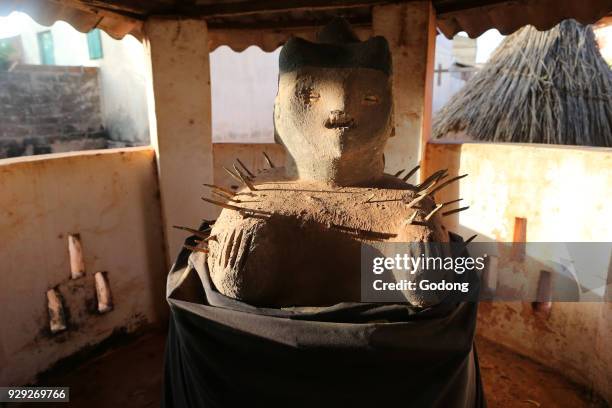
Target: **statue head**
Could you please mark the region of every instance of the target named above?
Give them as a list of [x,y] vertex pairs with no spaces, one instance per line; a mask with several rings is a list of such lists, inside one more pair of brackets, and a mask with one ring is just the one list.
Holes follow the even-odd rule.
[[382,177],[384,166],[383,150],[391,131],[392,98],[391,91],[391,57],[386,40],[382,37],[374,37],[362,42],[356,37],[344,19],[336,19],[324,28],[319,35],[316,43],[297,38],[290,39],[282,49],[279,59],[279,88],[275,103],[274,118],[276,134],[288,152],[287,172],[290,176],[301,179],[318,181],[335,185],[362,185],[370,183]]

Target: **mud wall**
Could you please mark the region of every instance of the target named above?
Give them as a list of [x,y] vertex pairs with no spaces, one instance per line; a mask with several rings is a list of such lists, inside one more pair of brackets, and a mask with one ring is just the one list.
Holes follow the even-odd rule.
[[102,126],[98,72],[98,68],[88,67],[42,66],[28,65],[21,65],[9,72],[0,70],[0,158],[45,153],[104,148],[107,144],[107,135]]
[[[59,360],[107,338],[117,332],[129,332],[164,321],[167,311],[164,296],[166,274],[154,150],[148,148],[130,148],[124,149],[47,155],[44,159],[30,158],[7,159],[0,162],[0,288],[0,384],[17,385],[33,381],[35,376]],[[47,293],[54,289],[62,304],[66,329],[51,333]],[[79,238],[84,274],[76,278],[72,266],[74,259],[69,253],[69,238],[71,234]],[[100,306],[95,276],[97,272],[105,273],[112,301],[110,310]]]
[[[451,176],[468,172],[469,176],[439,194],[436,199],[442,202],[462,197],[462,206],[470,205],[470,209],[454,217],[447,217],[447,227],[467,237],[478,233],[478,240],[513,241],[519,217],[526,224],[525,237],[527,242],[612,242],[612,172],[612,149],[581,147],[537,145],[465,143],[461,144],[428,144],[426,152],[425,171],[428,175],[441,168],[449,168]],[[480,303],[478,332],[483,335],[564,374],[573,380],[603,395],[608,401],[612,401],[612,373],[609,368],[612,364],[612,303],[606,302],[593,303],[553,302],[549,316],[542,316],[535,313],[530,302]],[[608,299],[610,292],[610,276],[602,276],[602,285],[607,284]]]

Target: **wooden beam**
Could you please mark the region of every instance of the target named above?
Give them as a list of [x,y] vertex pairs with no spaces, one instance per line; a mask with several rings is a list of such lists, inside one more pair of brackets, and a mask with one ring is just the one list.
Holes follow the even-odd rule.
[[257,14],[264,14],[294,12],[305,11],[311,12],[325,10],[338,10],[366,6],[372,6],[377,4],[390,3],[390,0],[333,0],[329,1],[321,0],[298,0],[290,2],[282,2],[275,0],[266,0],[264,1],[246,1],[234,3],[218,3],[196,8],[195,12],[199,15],[205,18],[231,16],[245,16]]
[[79,10],[95,14],[99,14],[109,16],[116,18],[125,18],[133,20],[144,20],[147,13],[145,9],[135,9],[126,4],[116,5],[111,2],[95,0],[50,0],[50,2],[63,6],[67,6]]
[[[327,23],[332,20],[333,16],[325,16],[325,18],[301,18],[279,21],[277,20],[263,19],[251,22],[245,22],[229,20],[211,20],[208,25],[210,30],[218,29],[231,30],[260,30],[275,29],[280,30],[319,27]],[[356,16],[346,16],[346,19],[353,28],[358,27],[367,27],[371,26],[371,15],[358,15]]]
[[454,0],[436,0],[435,5],[436,15],[442,15],[446,13],[450,13],[477,8],[488,6],[493,6],[497,5],[501,3],[508,3],[512,1],[506,0],[464,0],[460,1]]
[[64,5],[68,4],[72,7],[92,10],[92,9],[109,11],[124,15],[128,15],[134,18],[143,19],[147,14],[147,8],[150,8],[150,3],[142,2],[138,5],[135,5],[133,1],[119,1],[89,0],[50,0]]
[[267,14],[305,11],[310,12],[324,10],[337,10],[395,2],[391,0],[295,0],[288,2],[273,0],[253,0],[233,2],[216,2],[202,3],[197,1],[173,2],[134,0],[52,0],[73,3],[80,3],[81,7],[93,8],[102,10],[106,10],[134,17],[138,16],[142,19],[158,15],[207,18],[243,16],[258,14]]

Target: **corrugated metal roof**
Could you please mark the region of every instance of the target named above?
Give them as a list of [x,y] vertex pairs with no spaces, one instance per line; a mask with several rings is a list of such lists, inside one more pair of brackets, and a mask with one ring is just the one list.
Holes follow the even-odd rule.
[[[151,15],[174,15],[206,19],[211,29],[222,28],[257,30],[265,28],[291,30],[321,24],[332,15],[342,15],[355,22],[364,25],[371,24],[371,10],[374,5],[393,2],[388,0],[297,0],[290,2],[263,0],[66,0],[0,0],[0,15],[6,15],[13,11],[24,11],[41,24],[49,25],[59,20],[67,21],[79,31],[85,32],[97,27],[102,29],[115,38],[120,38],[129,33],[141,38],[143,21]],[[504,34],[508,34],[529,23],[541,30],[549,29],[565,18],[574,18],[583,23],[592,23],[612,12],[612,0],[432,0],[436,11],[439,30],[449,38],[458,32],[465,31],[472,38],[494,27]]]
[[122,39],[126,34],[131,34],[140,39],[142,38],[142,19],[132,17],[97,7],[84,5],[84,2],[69,0],[65,1],[57,0],[0,0],[0,16],[5,16],[14,11],[21,11],[27,14],[40,24],[49,26],[58,21],[65,21],[69,23],[80,32],[87,32],[95,28],[100,28],[116,39]]
[[[449,38],[460,31],[464,31],[473,39],[489,29],[494,28],[503,34],[507,35],[526,25],[532,25],[541,31],[550,29],[563,20],[573,18],[584,24],[592,24],[612,11],[612,0],[522,0],[506,1],[469,7],[466,1],[465,7],[460,7],[462,2],[456,0],[451,2],[442,0],[437,3],[438,19],[438,27],[443,34]],[[446,7],[447,3],[457,3],[455,7]],[[470,3],[488,3],[483,1],[477,2]]]

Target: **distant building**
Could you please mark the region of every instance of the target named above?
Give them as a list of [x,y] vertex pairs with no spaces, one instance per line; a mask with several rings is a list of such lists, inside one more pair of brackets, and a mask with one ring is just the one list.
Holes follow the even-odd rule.
[[435,113],[457,92],[463,87],[468,79],[477,71],[476,62],[476,53],[477,47],[476,40],[457,35],[451,41],[442,35],[436,36],[436,46],[432,104],[432,111]]
[[240,53],[234,52],[226,45],[213,51],[210,55],[212,104],[212,117],[213,143],[272,143],[274,139],[273,113],[274,101],[278,86],[278,60],[280,49],[270,53],[263,51],[257,47],[250,47]]
[[143,45],[131,35],[120,41],[115,40],[100,30],[95,29],[86,34],[79,32],[67,23],[59,21],[50,27],[42,26],[23,13],[14,13],[7,17],[1,18],[3,26],[0,30],[0,56],[5,54],[4,61],[5,69],[13,70],[20,65],[76,66],[97,67],[99,72],[98,82],[100,99],[100,110],[102,124],[110,139],[118,145],[134,145],[147,144],[149,140],[148,117],[145,82],[146,69]]

